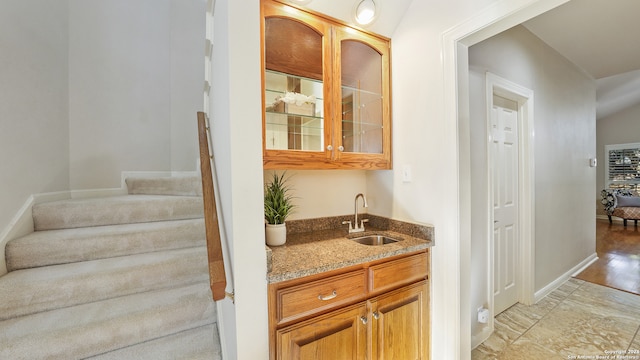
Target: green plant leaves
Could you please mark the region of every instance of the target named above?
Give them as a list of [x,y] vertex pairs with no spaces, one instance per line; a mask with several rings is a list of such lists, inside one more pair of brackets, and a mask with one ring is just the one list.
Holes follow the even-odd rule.
[[295,206],[292,202],[293,196],[290,195],[291,187],[287,184],[287,180],[285,177],[286,172],[279,175],[273,172],[271,181],[265,185],[264,198],[264,208],[265,220],[270,224],[280,224],[284,223],[286,219],[292,212]]

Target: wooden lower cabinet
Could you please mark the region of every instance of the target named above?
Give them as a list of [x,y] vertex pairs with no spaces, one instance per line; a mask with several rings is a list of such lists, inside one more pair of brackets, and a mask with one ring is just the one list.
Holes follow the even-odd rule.
[[367,322],[367,305],[363,303],[358,305],[335,311],[325,316],[321,316],[305,322],[279,330],[276,335],[278,359],[293,359],[308,360],[325,359],[346,360],[367,359],[367,337],[368,333]]
[[396,359],[417,359],[424,360],[429,359],[429,344],[430,340],[429,325],[429,302],[427,281],[422,281],[418,283],[370,300],[372,319],[371,334],[372,340],[371,359],[387,360]]
[[[310,288],[318,289],[316,298],[324,297],[326,281],[331,280],[336,284],[333,301],[337,301],[342,293],[339,280],[359,276],[361,269],[351,270],[343,274],[334,275],[323,278],[314,278],[309,282],[297,282],[290,285],[276,286],[270,294],[271,313],[277,315],[270,318],[271,338],[271,359],[286,360],[357,360],[361,359],[380,360],[428,360],[430,355],[430,336],[428,258],[428,252],[366,266],[372,274],[386,274],[387,264],[397,264],[393,268],[402,269],[404,264],[411,263],[422,264],[405,271],[395,272],[397,286],[385,292],[376,292],[373,280],[369,288],[369,296],[362,296],[351,305],[341,307],[338,302],[334,308],[314,316],[301,316],[309,311],[300,311],[301,319],[296,321],[294,316],[289,316],[281,309],[286,309],[288,294],[295,291],[308,292]],[[417,267],[422,274],[419,280],[407,280],[415,277]]]
[[278,330],[276,337],[278,359],[313,360],[357,360],[361,359],[394,360],[412,359],[421,360],[429,360],[429,333],[428,294],[427,281],[425,280],[364,302]]

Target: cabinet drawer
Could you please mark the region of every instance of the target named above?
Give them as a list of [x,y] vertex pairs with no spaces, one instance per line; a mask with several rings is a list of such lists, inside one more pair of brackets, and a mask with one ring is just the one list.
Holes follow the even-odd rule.
[[428,274],[428,257],[427,253],[422,253],[372,266],[369,269],[369,292],[373,293],[377,293],[391,289],[402,285],[411,283],[426,278]]
[[276,295],[276,311],[278,324],[283,323],[315,313],[335,308],[345,304],[365,298],[366,294],[366,271],[363,269],[343,274],[337,275],[303,284],[277,290]]

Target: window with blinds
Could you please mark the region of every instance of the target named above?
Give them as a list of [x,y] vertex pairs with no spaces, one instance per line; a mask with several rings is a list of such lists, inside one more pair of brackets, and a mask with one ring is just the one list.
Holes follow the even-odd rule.
[[631,143],[627,144],[605,145],[605,184],[608,188],[615,189],[627,189],[640,192],[640,143]]

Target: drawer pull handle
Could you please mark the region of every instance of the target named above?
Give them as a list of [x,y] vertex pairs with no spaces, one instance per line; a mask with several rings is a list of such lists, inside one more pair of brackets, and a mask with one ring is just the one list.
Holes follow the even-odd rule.
[[360,319],[362,323],[366,325],[368,320],[367,317],[363,316],[361,316]]
[[318,299],[322,301],[327,301],[335,298],[336,296],[337,298],[337,293],[335,289],[330,295],[324,296],[322,294],[318,295]]

